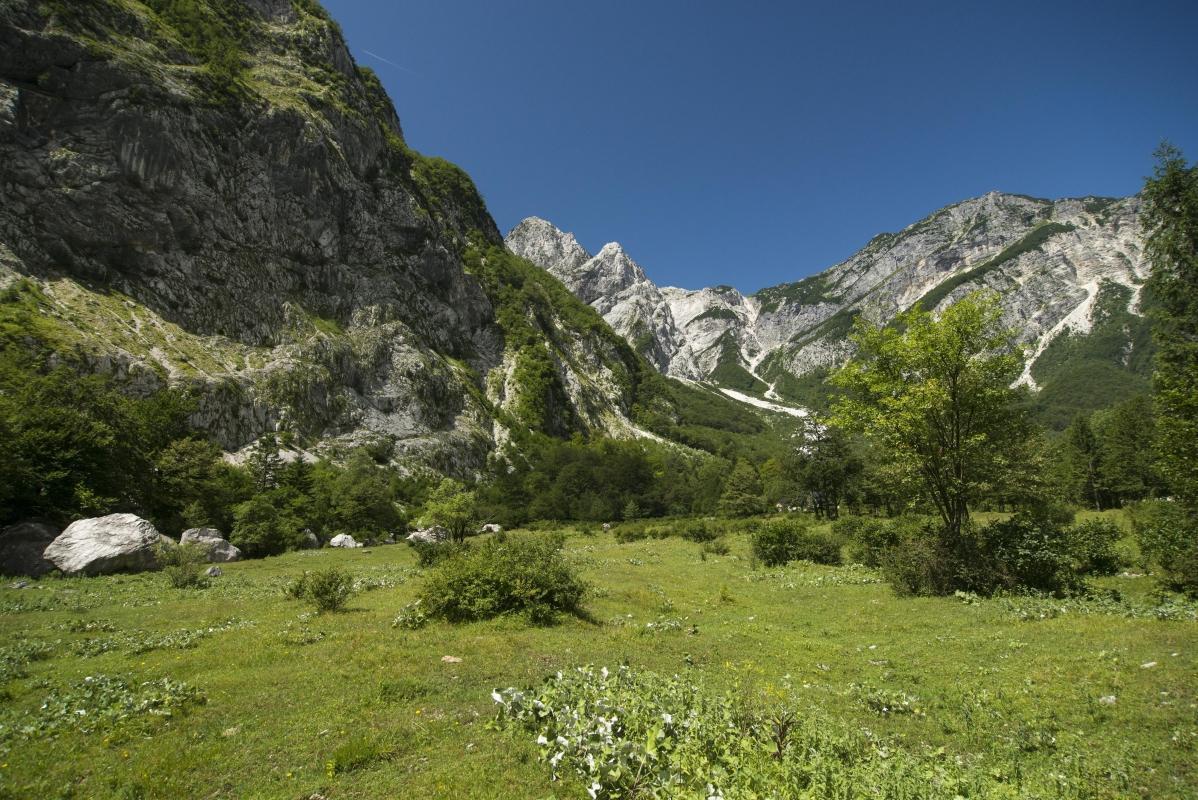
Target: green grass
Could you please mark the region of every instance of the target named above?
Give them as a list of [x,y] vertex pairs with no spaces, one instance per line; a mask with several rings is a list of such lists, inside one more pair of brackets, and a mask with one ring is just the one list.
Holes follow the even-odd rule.
[[[570,778],[555,784],[528,732],[491,730],[493,687],[533,687],[557,671],[587,664],[687,675],[710,686],[790,684],[804,716],[819,717],[830,731],[867,729],[926,764],[973,771],[992,783],[992,796],[1015,797],[1016,779],[1042,786],[1060,772],[1098,797],[1193,797],[1198,791],[1194,746],[1198,743],[1198,623],[1129,619],[1102,608],[1025,623],[1013,611],[1015,600],[898,599],[867,570],[793,564],[784,569],[753,571],[744,534],[732,535],[730,556],[701,555],[700,545],[674,538],[618,544],[612,534],[568,537],[567,552],[593,586],[588,620],[569,618],[556,627],[530,627],[514,618],[457,626],[436,622],[416,631],[392,628],[392,619],[415,595],[422,579],[407,546],[301,553],[228,565],[207,590],[172,590],[160,575],[42,580],[25,589],[0,588],[0,630],[7,645],[23,641],[32,655],[8,684],[1,720],[37,720],[45,697],[76,697],[84,676],[119,676],[128,686],[111,689],[116,698],[158,698],[171,717],[139,715],[84,733],[62,720],[55,736],[0,735],[0,797],[310,797],[363,798],[409,796],[506,798],[585,797],[583,787]],[[307,604],[285,597],[285,585],[302,571],[333,566],[376,588],[355,594],[343,613],[312,614]],[[1100,583],[1146,603],[1150,578],[1109,578]],[[879,713],[876,698],[915,697],[920,714]],[[83,644],[101,639],[117,641],[111,648]]]

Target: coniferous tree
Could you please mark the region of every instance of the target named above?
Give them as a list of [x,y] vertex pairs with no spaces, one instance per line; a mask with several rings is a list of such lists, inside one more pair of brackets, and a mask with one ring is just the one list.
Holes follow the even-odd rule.
[[1160,467],[1173,493],[1193,512],[1198,513],[1198,417],[1198,166],[1189,166],[1178,149],[1167,144],[1157,151],[1158,163],[1143,192],[1144,204],[1142,223],[1147,234],[1145,251],[1153,270],[1148,285],[1156,305],[1153,315],[1154,337],[1157,348],[1154,377],[1154,400],[1157,411],[1157,445],[1160,457]]
[[1101,509],[1099,464],[1100,460],[1099,445],[1087,415],[1078,413],[1064,433],[1062,446],[1063,450],[1064,470],[1067,488],[1071,500],[1080,502],[1097,510]]
[[720,513],[730,516],[749,516],[761,513],[764,509],[761,483],[756,469],[747,461],[742,459],[738,461],[726,480],[719,504]]

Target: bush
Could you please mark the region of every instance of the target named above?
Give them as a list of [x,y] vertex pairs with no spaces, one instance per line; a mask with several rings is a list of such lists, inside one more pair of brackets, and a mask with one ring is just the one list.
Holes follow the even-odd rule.
[[794,560],[805,560],[821,564],[840,564],[840,544],[831,534],[811,531],[800,519],[782,518],[763,522],[751,536],[752,554],[766,566],[779,566]]
[[708,541],[703,542],[701,549],[701,553],[706,554],[725,556],[729,554],[730,548],[726,540],[722,536]]
[[208,553],[206,548],[199,544],[191,542],[175,546],[158,546],[155,550],[156,559],[171,586],[178,588],[198,588],[207,585],[207,578],[204,572],[208,562]]
[[316,572],[306,572],[294,581],[287,590],[293,598],[311,601],[320,612],[341,610],[353,593],[353,577],[335,568]]
[[416,551],[418,565],[423,568],[431,567],[452,556],[468,548],[467,543],[447,542],[436,543],[411,541],[410,546]]
[[993,522],[981,530],[985,550],[978,566],[982,579],[977,587],[956,587],[967,590],[991,593],[995,588],[1018,589],[1030,589],[1058,595],[1072,593],[1081,588],[1080,578],[1074,567],[1069,536],[1066,529],[1055,519],[1020,512],[1007,520]]
[[619,544],[626,545],[632,541],[638,541],[649,538],[649,529],[642,525],[628,525],[628,522],[623,525],[616,527],[616,540]]
[[796,558],[794,554],[799,539],[807,530],[806,526],[797,520],[779,519],[764,522],[751,534],[750,541],[753,557],[768,567],[783,565]]
[[921,596],[950,594],[955,591],[954,566],[955,559],[940,544],[939,527],[933,522],[929,520],[918,523],[888,526],[888,530],[896,537],[896,542],[879,553],[879,563],[883,576],[898,596]]
[[1192,596],[1198,596],[1198,520],[1188,514],[1180,504],[1168,501],[1152,501],[1139,504],[1132,509],[1133,528],[1144,557],[1159,569],[1162,582],[1168,587],[1182,591]]
[[846,552],[849,562],[876,568],[881,566],[885,551],[896,544],[899,540],[897,529],[883,520],[863,517],[843,517],[832,523],[832,532],[837,538],[846,542]]
[[794,553],[794,558],[824,565],[839,565],[841,561],[841,541],[834,534],[813,530],[807,530],[798,539]]
[[427,614],[453,622],[480,620],[507,614],[525,614],[532,622],[541,624],[553,621],[559,612],[578,613],[587,588],[562,553],[563,540],[560,536],[527,535],[509,537],[505,543],[490,539],[477,546],[459,552],[437,564],[427,575],[420,597]]
[[710,521],[700,519],[698,520],[689,520],[682,523],[680,529],[682,538],[695,542],[709,542],[718,538],[721,534],[721,530]]
[[1108,520],[1095,519],[1081,522],[1070,527],[1067,531],[1069,548],[1074,560],[1075,569],[1081,574],[1106,575],[1116,574],[1121,562],[1114,548],[1122,533],[1118,525]]

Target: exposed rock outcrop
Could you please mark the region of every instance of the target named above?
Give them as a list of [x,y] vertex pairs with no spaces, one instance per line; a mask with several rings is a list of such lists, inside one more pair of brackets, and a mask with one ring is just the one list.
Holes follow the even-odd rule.
[[[479,271],[463,268],[469,254],[502,248],[502,238],[469,177],[449,163],[408,149],[394,108],[374,74],[355,65],[336,25],[314,4],[249,0],[236,22],[195,3],[212,26],[203,37],[233,53],[237,67],[205,61],[211,47],[192,47],[192,23],[167,7],[101,0],[87,3],[0,3],[0,287],[37,313],[39,342],[84,371],[110,372],[139,394],[170,383],[193,385],[200,401],[191,422],[234,452],[268,431],[287,431],[308,450],[327,444],[389,448],[394,461],[467,476],[481,469],[489,452],[508,439],[506,411],[522,404],[518,346],[497,317],[496,306],[517,276],[500,260]],[[527,321],[546,342],[544,358],[555,370],[553,420],[517,420],[561,433],[580,428],[620,435],[629,431],[628,374],[638,366],[618,347],[559,307]]]
[[1091,324],[1089,312],[1104,285],[1127,289],[1123,307],[1138,310],[1139,287],[1147,273],[1138,221],[1139,199],[1086,198],[1052,201],[993,192],[942,209],[896,234],[880,234],[848,260],[798,282],[767,288],[747,297],[728,285],[696,290],[656,286],[618,245],[607,245],[592,258],[571,235],[536,217],[521,222],[506,237],[507,247],[555,275],[664,372],[675,377],[714,381],[733,388],[786,393],[787,380],[842,363],[852,353],[846,339],[856,315],[883,324],[919,302],[926,308],[941,308],[976,288],[999,293],[1006,322],[1017,329],[1031,356],[1025,380],[1033,384],[1031,364],[1054,337],[1066,331],[1085,333]]

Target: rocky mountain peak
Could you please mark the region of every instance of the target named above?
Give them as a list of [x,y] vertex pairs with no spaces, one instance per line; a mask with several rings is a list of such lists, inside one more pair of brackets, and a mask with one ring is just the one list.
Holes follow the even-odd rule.
[[559,229],[547,220],[533,216],[523,220],[509,233],[506,239],[507,246],[514,252],[539,265],[553,265],[553,271],[574,272],[591,259],[591,255],[580,245],[574,235]]
[[1052,200],[995,191],[941,208],[895,233],[880,233],[846,261],[796,282],[769,287],[747,297],[728,285],[692,290],[656,286],[622,247],[612,244],[574,271],[526,244],[515,230],[507,238],[508,247],[555,274],[668,375],[710,381],[735,389],[801,398],[795,389],[803,376],[835,366],[851,354],[847,336],[857,315],[883,324],[917,303],[934,311],[972,290],[985,289],[998,293],[1008,323],[1019,330],[1032,355],[1023,380],[1035,386],[1033,362],[1061,335],[1087,333],[1088,311],[1105,291],[1108,304],[1117,293],[1129,313],[1134,313],[1144,270],[1137,217],[1139,200],[1095,197]]

